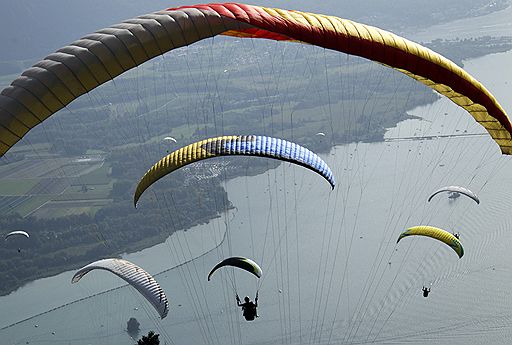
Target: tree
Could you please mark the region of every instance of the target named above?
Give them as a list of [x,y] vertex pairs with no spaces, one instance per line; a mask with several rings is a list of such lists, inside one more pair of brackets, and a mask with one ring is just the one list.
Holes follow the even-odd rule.
[[139,329],[140,323],[135,319],[137,318],[131,317],[127,323],[127,331],[131,337],[137,337],[139,334]]
[[159,334],[155,334],[153,331],[149,331],[148,335],[146,336],[142,336],[142,337],[138,342],[137,344],[140,345],[159,345],[160,343],[159,338],[158,340]]

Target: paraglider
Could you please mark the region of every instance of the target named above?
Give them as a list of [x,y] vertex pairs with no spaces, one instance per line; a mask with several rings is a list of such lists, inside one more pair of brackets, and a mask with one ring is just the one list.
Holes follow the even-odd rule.
[[169,307],[167,298],[161,287],[151,275],[140,267],[126,260],[113,258],[96,261],[85,266],[76,272],[72,278],[71,283],[77,283],[88,273],[93,270],[99,269],[108,271],[120,277],[136,289],[151,303],[162,319],[167,316]]
[[[18,231],[12,231],[5,235],[4,240],[6,240],[6,241],[12,236],[20,236],[28,238],[30,237],[28,233],[24,231],[20,230],[16,230]],[[19,248],[17,250],[19,254],[21,252],[21,248]]]
[[[177,143],[177,140],[175,138],[168,136],[166,138],[165,136],[162,140],[167,143],[171,142],[176,143]],[[167,148],[166,152],[169,153],[169,151]]]
[[399,236],[397,243],[404,237],[413,236],[424,236],[432,238],[442,242],[446,244],[452,248],[457,254],[461,258],[464,254],[464,250],[460,241],[451,233],[445,230],[438,228],[430,226],[416,226],[408,229]]
[[256,294],[255,300],[253,303],[247,295],[244,299],[244,303],[241,303],[239,296],[237,294],[236,297],[237,305],[242,308],[244,318],[248,321],[252,321],[256,318],[260,316],[257,315],[258,299],[258,291]]
[[4,239],[7,240],[9,237],[14,236],[20,235],[21,236],[26,236],[24,237],[29,238],[30,236],[27,232],[19,230],[15,231],[12,231],[5,235]]
[[334,190],[335,182],[332,171],[326,163],[317,155],[311,151],[295,143],[281,139],[264,136],[250,135],[245,136],[226,136],[211,138],[197,142],[181,148],[171,153],[152,166],[141,179],[137,186],[134,197],[134,205],[136,206],[139,199],[144,191],[161,178],[174,171],[194,162],[214,157],[236,155],[256,156],[276,159],[293,163],[307,168],[318,173],[328,181]]
[[[209,281],[214,272],[223,267],[227,266],[236,267],[246,271],[253,274],[258,278],[261,278],[262,274],[262,271],[258,264],[256,264],[253,260],[243,257],[231,257],[226,259],[225,259],[216,265],[210,272],[208,276],[208,281]],[[244,318],[248,321],[253,321],[257,316],[258,296],[258,292],[256,292],[256,297],[253,303],[247,295],[244,299],[244,303],[241,302],[237,293],[236,296],[237,306],[242,308]]]
[[315,136],[325,136],[325,133],[321,132],[319,132],[315,134],[317,135]]
[[253,274],[259,279],[262,275],[262,271],[258,264],[252,260],[244,257],[232,257],[225,259],[219,263],[212,269],[208,275],[208,281],[210,281],[212,275],[216,271],[222,267],[229,266],[236,267],[246,271]]
[[458,198],[461,194],[466,196],[470,198],[476,202],[477,204],[481,203],[477,195],[468,189],[460,186],[447,186],[439,189],[434,192],[429,196],[428,201],[429,202],[431,201],[434,196],[440,193],[445,192],[451,193],[449,195],[449,199],[454,199]]
[[436,91],[467,111],[486,129],[504,154],[512,154],[512,123],[504,110],[492,94],[479,82],[453,62],[425,47],[387,31],[338,17],[234,3],[187,6],[169,9],[129,20],[86,36],[55,52],[25,71],[0,93],[0,157],[4,154],[29,131],[80,96],[127,71],[153,58],[171,50],[217,35],[223,35],[244,38],[260,38],[305,43],[369,59],[399,71]]
[[454,200],[459,198],[461,194],[458,192],[449,192],[448,198],[451,200]]
[[428,297],[428,293],[429,294],[431,290],[430,288],[426,288],[424,285],[422,289],[423,293],[423,297],[426,297],[424,298]]

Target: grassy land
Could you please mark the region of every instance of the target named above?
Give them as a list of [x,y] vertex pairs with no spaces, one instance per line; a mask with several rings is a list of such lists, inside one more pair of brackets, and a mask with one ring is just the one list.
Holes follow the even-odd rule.
[[17,213],[23,217],[24,217],[35,211],[37,209],[52,199],[52,195],[39,195],[37,196],[32,196],[22,203],[14,208],[11,212],[12,213]]
[[112,179],[110,176],[111,168],[109,164],[104,164],[96,169],[86,174],[82,175],[72,183],[72,186],[83,185],[111,185]]
[[[103,184],[91,183],[86,185],[87,190],[84,192],[82,184],[74,184],[67,188],[64,193],[59,196],[58,200],[67,200],[71,198],[82,199],[87,199],[102,198],[107,197],[110,193],[112,189],[112,180],[110,180],[108,184]],[[101,180],[105,178],[104,176],[101,176]]]
[[0,165],[0,180],[6,178],[8,178],[8,175],[14,170],[19,169],[23,169],[26,162],[24,159],[23,161],[19,161]]
[[[73,178],[60,177],[41,179],[29,179],[25,178],[15,179],[0,179],[0,200],[3,195],[8,208],[4,211],[8,214],[16,213],[25,216],[32,213],[36,216],[49,217],[62,217],[74,214],[86,213],[93,214],[100,208],[109,204],[113,201],[109,196],[113,186],[113,179],[109,176],[111,170],[108,164],[97,165],[95,169],[83,175]],[[74,174],[81,170],[86,171],[90,168],[86,165],[79,165],[66,169],[55,168],[62,173],[68,172]],[[32,193],[36,194],[22,200],[8,199],[4,196],[20,196],[29,195]],[[59,191],[64,188],[63,193],[51,194],[52,186],[56,184],[60,187],[55,190]],[[47,162],[38,164],[43,167],[50,166],[55,163],[56,159],[51,159]],[[18,168],[24,167],[18,163],[13,163]],[[62,185],[64,183],[68,184],[67,188]],[[59,160],[64,162],[69,160]]]
[[40,182],[40,179],[0,179],[0,195],[7,196],[14,196],[18,195],[20,196],[28,194],[28,192]]
[[87,214],[93,216],[100,209],[112,203],[113,199],[93,199],[91,200],[84,200],[52,201],[47,203],[35,211],[32,215],[39,218],[54,218],[65,217],[73,215]]
[[33,154],[36,150],[39,153],[48,152],[52,144],[48,143],[42,143],[32,144],[30,145],[21,143],[20,145],[17,145],[12,148],[9,152],[14,153],[29,153]]

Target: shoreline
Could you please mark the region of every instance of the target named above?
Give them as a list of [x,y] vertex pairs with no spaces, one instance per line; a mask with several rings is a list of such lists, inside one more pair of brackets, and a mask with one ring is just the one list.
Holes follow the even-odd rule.
[[[323,142],[318,148],[311,145],[310,149],[318,153],[327,154],[336,146],[348,145],[355,142],[374,143],[386,142],[386,134],[390,128],[394,128],[401,122],[413,119],[419,119],[417,116],[410,115],[410,111],[416,108],[433,104],[441,97],[437,94],[432,92],[432,96],[425,97],[414,102],[406,112],[393,117],[386,118],[389,122],[385,123],[385,126],[378,130],[373,137],[357,141],[349,140],[345,141],[341,140],[337,140],[334,136],[330,142]],[[186,231],[200,224],[208,224],[212,221],[222,216],[223,212],[204,218],[198,223],[186,228],[177,230],[168,236],[161,236],[161,234],[147,238],[142,241],[137,241],[116,254],[106,255],[110,257],[116,257],[125,254],[135,253],[155,246],[163,243],[175,233],[181,231]],[[40,279],[50,278],[85,265],[92,260],[86,260],[78,264],[74,262],[69,265],[61,265],[59,269],[24,280],[22,283],[11,289],[3,291],[0,295],[0,297],[6,297],[31,283]],[[270,167],[258,169],[257,174],[265,173],[267,170],[276,167],[273,165]],[[490,53],[476,57],[471,55],[468,60],[496,53],[493,51]],[[240,176],[235,174],[227,177],[227,181]],[[220,186],[225,194],[224,187]],[[282,163],[278,161],[277,165]],[[229,196],[227,196],[229,202]]]
[[[131,284],[126,283],[122,284],[122,285],[83,297],[47,310],[33,315],[25,318],[21,320],[0,327],[0,330],[4,330],[15,326],[38,317],[69,306],[83,301],[115,291],[126,287]],[[223,245],[228,232],[225,228],[223,236],[219,243],[205,252],[202,253],[192,258],[156,273],[151,276],[156,277],[178,268],[202,257],[207,255],[218,248]],[[172,235],[170,235],[168,239],[170,239]],[[132,253],[124,253],[127,254],[134,254]],[[7,295],[0,297],[6,297]],[[147,249],[152,247],[148,247]]]

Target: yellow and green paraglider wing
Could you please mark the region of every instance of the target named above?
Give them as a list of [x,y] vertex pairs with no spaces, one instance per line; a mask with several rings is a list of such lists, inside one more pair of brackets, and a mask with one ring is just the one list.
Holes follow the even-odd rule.
[[464,250],[462,245],[460,241],[451,233],[445,230],[438,228],[430,226],[416,226],[408,229],[399,236],[397,243],[403,238],[409,236],[423,236],[430,237],[434,239],[438,240],[446,244],[452,248],[456,252],[460,259],[464,254]]
[[230,266],[239,268],[253,274],[258,278],[261,278],[262,274],[262,271],[258,264],[252,260],[248,258],[242,257],[232,257],[225,259],[216,265],[210,272],[208,276],[208,281],[210,281],[211,277],[215,271],[222,267],[226,266]]

